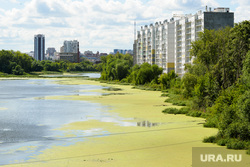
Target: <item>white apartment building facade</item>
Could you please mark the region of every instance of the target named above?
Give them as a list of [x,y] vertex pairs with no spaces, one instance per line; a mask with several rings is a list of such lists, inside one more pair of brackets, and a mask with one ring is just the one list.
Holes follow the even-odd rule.
[[[72,40],[74,41],[64,41],[63,45],[60,49],[61,53],[60,55],[60,59],[68,60],[72,62],[76,62],[78,63],[80,62],[80,58],[79,43],[77,40]],[[77,55],[77,60],[75,60],[74,55]]]
[[79,49],[79,42],[76,40],[72,40],[74,41],[64,41],[64,43],[63,47],[64,53],[78,53]]
[[151,24],[150,26],[141,27],[141,31],[138,31],[137,35],[136,46],[136,58],[135,60],[137,64],[142,64],[146,62],[147,62],[152,65],[152,64],[156,64],[164,69],[164,72],[169,72],[174,69],[174,29],[175,25],[173,21],[168,22],[166,19],[163,23],[159,22],[160,23],[156,22],[155,25]]
[[167,73],[173,70],[181,77],[185,74],[184,64],[192,63],[189,50],[191,49],[191,42],[197,40],[200,32],[204,31],[204,29],[219,29],[227,26],[234,27],[234,13],[229,12],[229,8],[217,8],[212,11],[210,7],[207,11],[207,7],[205,12],[200,11],[193,15],[187,15],[179,16],[177,20],[172,19],[168,22],[166,19],[163,23],[159,22],[160,23],[156,22],[155,25],[151,24],[148,26],[141,27],[141,30],[137,32],[137,38],[135,41],[134,48],[136,48],[134,61],[135,60],[135,64],[142,64],[147,61],[150,64],[156,64],[164,69],[163,73]]

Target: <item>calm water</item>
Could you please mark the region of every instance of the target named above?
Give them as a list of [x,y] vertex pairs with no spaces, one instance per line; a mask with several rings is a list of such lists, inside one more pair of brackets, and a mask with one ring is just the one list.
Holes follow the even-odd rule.
[[[100,128],[83,131],[85,130],[72,131],[74,130],[68,132],[56,130],[55,129],[69,123],[78,121],[97,120],[105,122],[113,122],[118,124],[121,126],[135,126],[135,123],[130,123],[116,115],[105,112],[109,109],[108,106],[102,106],[102,105],[85,101],[57,100],[45,100],[44,96],[71,95],[87,95],[92,96],[101,94],[96,92],[83,92],[79,90],[92,90],[101,89],[104,87],[92,85],[60,85],[55,83],[51,80],[41,79],[32,79],[28,80],[0,80],[0,158],[0,165],[29,160],[34,156],[40,154],[43,150],[55,145],[60,145],[65,146],[73,144],[77,142],[87,140],[83,136],[100,135],[109,135],[109,133],[100,127]],[[65,138],[65,134],[69,133],[75,136],[75,138]]]
[[65,75],[61,74],[53,75],[54,74],[46,75],[40,75],[42,76],[49,77],[53,77],[51,78],[56,77],[81,77],[96,78],[100,78],[101,76],[101,74],[99,73],[93,72],[89,72],[91,73],[78,73],[71,75]]

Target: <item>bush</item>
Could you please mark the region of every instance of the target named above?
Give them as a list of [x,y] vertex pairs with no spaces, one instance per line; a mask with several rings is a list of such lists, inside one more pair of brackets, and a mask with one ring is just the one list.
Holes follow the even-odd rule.
[[227,143],[226,145],[228,149],[234,149],[238,150],[239,149],[245,149],[247,147],[247,143],[243,141],[236,139],[230,139]]
[[164,93],[160,96],[163,97],[169,97],[169,94],[165,93]]
[[162,111],[163,113],[174,114],[187,114],[190,110],[190,108],[185,107],[180,109],[174,108],[167,108]]
[[204,125],[204,127],[217,128],[218,128],[218,118],[214,116],[213,117],[209,117],[206,121],[207,121]]
[[249,148],[246,153],[250,155],[250,148]]
[[219,139],[217,142],[218,145],[222,146],[226,146],[226,145],[228,141],[228,139]]
[[12,71],[14,75],[23,75],[24,71],[20,65],[18,65],[14,68],[13,69]]
[[186,107],[184,107],[180,109],[179,108],[179,112],[182,114],[188,114],[190,112],[190,108]]
[[174,114],[178,113],[180,111],[176,108],[167,108],[162,111],[163,113]]
[[172,103],[173,105],[182,106],[186,106],[186,103],[181,101],[177,101],[177,102]]
[[202,113],[198,111],[192,111],[188,113],[187,116],[197,117],[201,117],[202,115]]
[[204,138],[203,141],[205,143],[216,143],[216,136],[209,136],[211,137]]

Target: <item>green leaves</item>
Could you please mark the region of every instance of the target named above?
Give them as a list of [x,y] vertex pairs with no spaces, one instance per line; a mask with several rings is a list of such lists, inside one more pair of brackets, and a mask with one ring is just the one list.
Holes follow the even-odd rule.
[[119,54],[119,53],[115,55],[109,55],[105,57],[101,57],[102,64],[102,68],[101,79],[106,80],[119,80],[119,81],[125,78],[130,74],[129,70],[130,70],[133,64],[133,59],[131,55],[125,54],[127,55]]

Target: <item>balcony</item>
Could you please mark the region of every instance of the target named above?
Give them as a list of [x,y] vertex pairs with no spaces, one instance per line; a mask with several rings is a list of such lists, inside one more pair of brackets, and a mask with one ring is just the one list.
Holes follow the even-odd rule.
[[186,33],[187,34],[191,34],[191,30],[187,30]]

